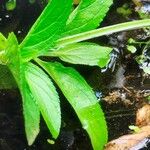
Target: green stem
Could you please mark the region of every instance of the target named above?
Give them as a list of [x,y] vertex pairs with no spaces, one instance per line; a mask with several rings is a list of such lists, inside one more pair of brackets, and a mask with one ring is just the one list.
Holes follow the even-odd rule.
[[143,19],[145,20],[132,21],[124,23],[122,23],[110,26],[105,27],[98,29],[93,30],[86,32],[80,33],[72,36],[68,36],[60,39],[57,41],[57,46],[63,46],[74,43],[83,41],[98,37],[105,35],[111,34],[114,33],[123,31],[136,29],[141,28],[148,26],[150,27],[150,19]]

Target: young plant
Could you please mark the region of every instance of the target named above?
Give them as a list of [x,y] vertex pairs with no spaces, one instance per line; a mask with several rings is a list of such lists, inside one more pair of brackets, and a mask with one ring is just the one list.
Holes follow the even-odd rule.
[[150,41],[144,42],[140,42],[136,41],[133,39],[129,39],[128,44],[130,45],[127,45],[127,49],[132,53],[136,53],[137,50],[136,46],[139,46],[142,52],[142,54],[140,55],[135,55],[135,57],[134,57],[137,62],[138,63],[140,68],[146,73],[144,74],[150,74],[150,65],[149,60],[150,62],[150,56],[149,51]]
[[26,134],[29,145],[32,145],[39,132],[40,114],[42,115],[51,133],[53,138],[57,138],[59,134],[61,125],[61,116],[59,96],[53,84],[52,80],[58,85],[64,95],[75,111],[81,122],[83,127],[89,135],[94,150],[102,150],[107,141],[107,128],[105,118],[102,110],[92,89],[78,72],[74,68],[64,66],[58,62],[43,61],[40,56],[57,57],[66,62],[76,64],[105,67],[109,61],[109,55],[113,48],[101,46],[90,42],[81,42],[96,37],[121,31],[126,30],[139,28],[150,25],[150,19],[130,22],[97,29],[96,29],[105,16],[112,4],[112,0],[82,0],[76,9],[71,12],[72,8],[72,0],[51,0],[45,8],[42,13],[32,27],[23,41],[19,44],[16,37],[13,33],[10,33],[7,39],[0,33],[0,63],[5,66],[4,70],[10,70],[15,79],[22,96],[24,121]]

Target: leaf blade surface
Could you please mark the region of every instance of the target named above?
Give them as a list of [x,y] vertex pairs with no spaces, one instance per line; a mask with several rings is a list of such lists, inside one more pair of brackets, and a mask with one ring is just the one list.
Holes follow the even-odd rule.
[[66,62],[72,63],[73,64],[77,64],[93,66],[98,66],[102,67],[106,66],[110,59],[110,53],[112,50],[112,48],[101,46],[97,44],[86,42],[82,42],[84,43],[77,43],[68,45],[61,48],[57,50],[49,52],[47,55],[58,57],[62,60]]
[[111,0],[81,0],[81,1],[78,7],[73,11],[69,17],[64,35],[71,35],[87,31],[97,28],[103,20],[106,15],[108,11],[110,6],[112,5],[113,1]]
[[25,73],[25,76],[30,89],[33,95],[34,96],[40,111],[53,137],[56,138],[59,134],[61,122],[61,118],[60,105],[59,98],[55,88],[49,77],[38,67],[37,66],[30,63],[29,65],[28,63],[27,69]]
[[46,7],[42,13],[34,24],[29,32],[23,41],[20,46],[21,51],[21,55],[23,59],[28,60],[33,59],[31,58],[36,57],[50,49],[54,44],[54,43],[59,37],[65,25],[70,12],[72,0],[51,0]]

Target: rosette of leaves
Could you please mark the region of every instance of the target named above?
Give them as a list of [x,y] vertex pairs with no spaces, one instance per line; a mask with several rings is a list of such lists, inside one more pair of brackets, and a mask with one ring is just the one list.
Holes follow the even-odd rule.
[[[105,67],[109,61],[109,55],[113,48],[111,48],[88,42],[82,42],[82,41],[107,34],[124,30],[137,28],[150,25],[150,19],[140,21],[130,22],[98,29],[96,29],[107,13],[112,3],[112,0],[81,0],[78,6],[73,10],[72,0],[51,0],[38,18],[23,41],[19,44],[16,37],[13,33],[10,33],[7,39],[0,33],[0,63],[5,66],[3,69],[2,76],[5,76],[4,72],[9,71],[9,76],[4,78],[6,83],[12,74],[16,81],[18,87],[22,96],[23,110],[25,128],[28,144],[31,145],[35,140],[39,132],[40,114],[42,115],[53,138],[57,138],[59,134],[61,125],[61,119],[60,100],[56,89],[52,82],[55,82],[61,90],[64,95],[75,111],[83,127],[87,132],[90,138],[94,150],[103,149],[103,148],[107,141],[107,128],[104,115],[95,95],[91,88],[80,74],[76,70],[71,67],[66,67],[59,62],[43,61],[40,56],[57,57],[61,60],[70,63],[75,64]],[[6,84],[3,80],[4,88],[12,88],[8,85],[13,83]]]

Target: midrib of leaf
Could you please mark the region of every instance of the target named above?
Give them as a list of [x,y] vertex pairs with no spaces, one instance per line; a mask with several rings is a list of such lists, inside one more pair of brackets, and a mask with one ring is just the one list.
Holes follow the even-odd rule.
[[[79,52],[74,53],[74,52],[68,54],[67,52],[69,52],[68,50],[65,54],[65,52],[58,52],[54,51],[54,52],[47,53],[47,54],[43,56],[48,56],[53,57],[51,56],[56,57],[60,57],[61,58],[67,56],[69,57],[70,56],[74,57],[73,56],[80,58],[83,58],[79,55],[83,55],[83,53],[77,53]],[[95,58],[89,58],[88,57],[88,61],[90,59],[92,61],[93,60],[94,62]],[[97,56],[98,59],[100,56]],[[69,59],[68,57],[67,59]],[[71,50],[70,49],[70,51],[71,51]],[[71,58],[70,59],[71,61]]]
[[[62,50],[59,49],[52,51],[49,52],[44,54],[43,56],[52,56],[54,57],[67,56],[65,55],[70,56],[74,56],[74,54],[77,58],[77,55],[83,54],[82,55],[84,54],[78,50],[80,48],[76,47],[78,48],[74,48],[74,44],[71,49],[69,46],[69,48],[65,47],[64,46]],[[88,42],[84,42],[84,43],[82,43],[84,47],[84,45],[85,43],[85,45],[88,44]],[[93,46],[96,46],[96,44],[91,43],[89,44],[93,44]],[[101,47],[102,49],[102,46]]]

